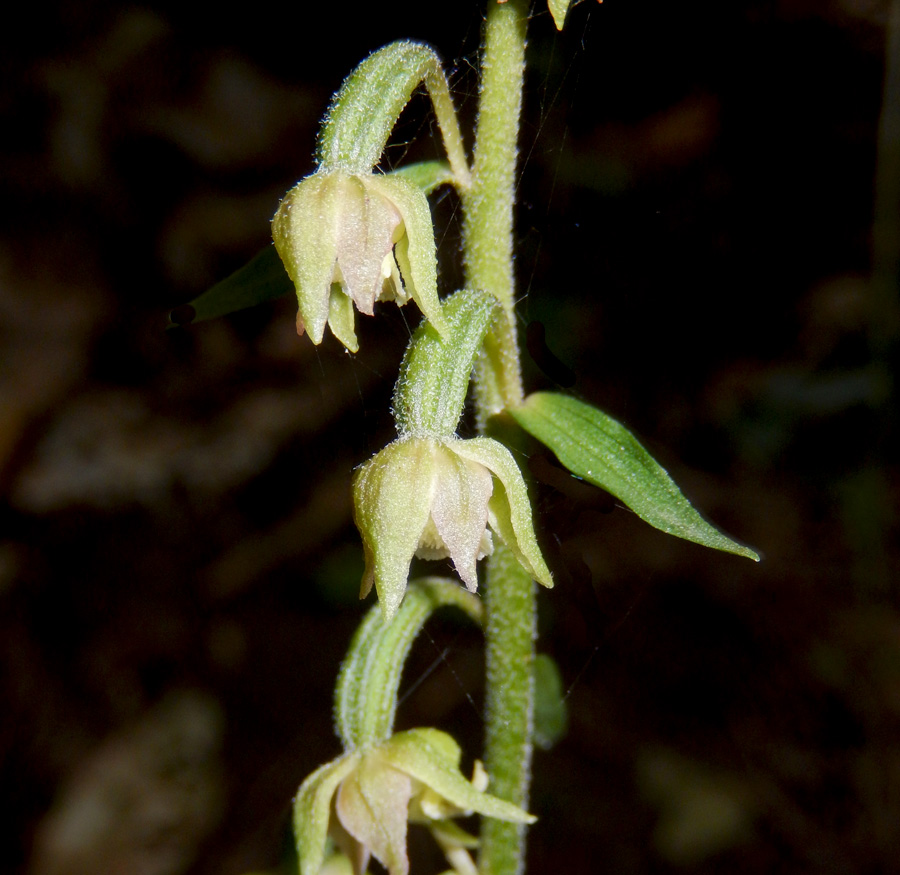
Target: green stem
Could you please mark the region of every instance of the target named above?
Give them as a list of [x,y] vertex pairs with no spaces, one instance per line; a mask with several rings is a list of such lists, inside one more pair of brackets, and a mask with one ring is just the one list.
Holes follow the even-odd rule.
[[[475,370],[475,396],[479,429],[483,429],[490,417],[522,402],[523,394],[514,309],[513,222],[518,131],[521,110],[528,3],[524,0],[488,1],[481,79],[479,111],[470,190],[463,192],[466,286],[494,294],[502,307],[484,341],[484,349]],[[535,617],[534,583],[505,546],[499,544],[489,560],[485,600],[486,616],[486,727],[485,760],[494,795],[526,807],[531,770]],[[519,875],[524,869],[525,830],[522,826],[484,818],[478,871],[484,875]]]
[[[533,716],[533,672],[536,606],[533,581],[503,544],[497,546],[489,562],[485,601],[486,617],[486,767],[491,780],[490,791],[500,798],[527,809],[531,767]],[[525,825],[484,818],[482,824],[479,872],[483,875],[517,875],[524,870]]]
[[506,407],[518,405],[523,398],[514,311],[513,234],[513,213],[518,130],[522,101],[525,40],[528,6],[526,0],[510,0],[504,3],[489,0],[486,24],[479,109],[471,187],[463,196],[466,286],[492,293],[501,304],[502,310],[485,342],[485,351],[476,369],[475,392],[480,424]]

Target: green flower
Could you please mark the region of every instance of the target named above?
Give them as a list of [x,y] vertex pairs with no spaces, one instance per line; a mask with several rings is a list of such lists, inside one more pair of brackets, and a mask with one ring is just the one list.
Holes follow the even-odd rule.
[[354,305],[363,314],[372,315],[376,300],[395,300],[402,306],[412,297],[425,315],[441,333],[445,329],[437,293],[435,249],[430,212],[425,194],[410,182],[400,177],[371,174],[352,174],[340,169],[327,172],[321,171],[301,181],[285,196],[272,222],[273,242],[297,291],[299,309],[297,324],[299,333],[308,332],[315,345],[321,343],[326,323],[344,346],[354,353],[359,349],[354,326]]
[[450,437],[442,439],[405,436],[392,443],[359,469],[354,481],[354,517],[363,539],[366,561],[361,596],[366,596],[374,582],[386,620],[393,617],[405,593],[410,563],[414,556],[427,559],[450,558],[469,591],[477,589],[477,560],[493,552],[492,532],[499,536],[536,581],[552,587],[552,577],[543,558],[534,533],[530,502],[522,475],[508,449],[493,439],[482,437],[466,440]]
[[357,875],[364,872],[372,855],[394,875],[408,875],[409,867],[406,845],[407,824],[412,821],[426,824],[444,849],[454,870],[465,871],[464,849],[478,844],[476,840],[449,822],[449,818],[476,813],[512,822],[531,823],[536,819],[516,806],[485,792],[486,777],[477,763],[475,780],[467,781],[459,771],[461,750],[452,737],[435,729],[426,728],[397,733],[383,743],[369,748],[352,750],[308,776],[294,802],[294,821],[301,875],[318,875],[324,862],[328,834],[350,860]]

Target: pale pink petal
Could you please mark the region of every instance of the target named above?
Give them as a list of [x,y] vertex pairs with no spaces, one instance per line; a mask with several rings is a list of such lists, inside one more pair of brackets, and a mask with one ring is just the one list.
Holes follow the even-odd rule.
[[371,852],[388,870],[391,875],[408,875],[409,867],[406,845],[408,806],[412,791],[412,781],[409,776],[389,766],[374,755],[364,757],[358,768],[346,778],[339,788],[336,800],[336,813],[344,829]]
[[438,456],[440,462],[436,478],[438,483],[432,505],[432,517],[437,531],[444,544],[457,572],[470,591],[477,589],[477,560],[484,552],[484,537],[488,516],[488,504],[493,488],[491,473],[482,465],[462,459],[446,447]]

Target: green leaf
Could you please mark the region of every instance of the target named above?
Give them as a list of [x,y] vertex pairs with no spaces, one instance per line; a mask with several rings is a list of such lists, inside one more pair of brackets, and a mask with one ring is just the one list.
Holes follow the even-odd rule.
[[571,0],[548,0],[548,6],[555,23],[557,30],[562,31],[567,11],[571,3]]
[[534,741],[540,749],[549,750],[562,738],[568,728],[568,713],[560,670],[554,660],[545,654],[539,654],[535,657],[534,668],[535,703],[534,708]]
[[427,195],[443,185],[455,182],[455,176],[448,163],[443,161],[423,161],[400,167],[386,175],[403,178],[415,185]]
[[553,451],[561,463],[574,474],[612,493],[644,520],[664,532],[707,546],[759,561],[757,553],[727,537],[703,519],[683,495],[667,473],[625,427],[598,409],[573,398],[554,393],[541,392],[530,395],[521,406],[509,411],[522,428]]
[[170,325],[183,325],[219,317],[294,292],[294,287],[274,246],[270,245],[234,273],[210,288],[188,304],[174,309],[169,316]]

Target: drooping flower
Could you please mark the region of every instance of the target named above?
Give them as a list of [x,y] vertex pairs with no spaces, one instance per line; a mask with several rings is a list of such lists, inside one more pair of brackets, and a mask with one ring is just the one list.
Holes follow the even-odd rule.
[[487,436],[470,439],[403,436],[385,448],[359,469],[354,481],[354,518],[362,536],[367,562],[360,595],[365,597],[374,583],[386,619],[393,617],[405,593],[410,563],[414,556],[427,559],[450,558],[470,592],[477,588],[477,560],[493,552],[492,532],[501,538],[536,581],[550,587],[553,581],[534,534],[530,502],[524,480],[508,448]]
[[457,871],[465,871],[471,863],[465,848],[476,846],[478,841],[454,825],[449,818],[476,813],[512,822],[531,823],[536,819],[518,807],[485,792],[486,776],[477,762],[473,781],[467,781],[459,771],[461,749],[450,735],[428,727],[395,734],[379,745],[350,751],[310,775],[302,785],[294,804],[294,825],[297,838],[301,875],[318,875],[324,859],[326,840],[329,834],[352,863],[356,875],[364,872],[372,855],[394,875],[408,875],[409,867],[406,845],[407,823],[423,823],[431,830]]
[[354,353],[358,348],[353,307],[370,316],[377,300],[395,300],[402,306],[412,297],[424,314],[440,332],[445,329],[437,293],[435,247],[430,212],[425,194],[409,181],[397,176],[349,173],[343,170],[320,171],[298,183],[284,198],[272,222],[273,240],[287,272],[296,287],[299,307],[297,323],[299,333],[306,331],[315,344],[321,343],[326,323],[344,346]]

